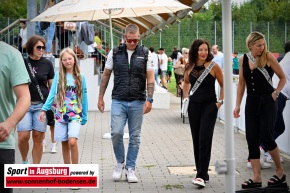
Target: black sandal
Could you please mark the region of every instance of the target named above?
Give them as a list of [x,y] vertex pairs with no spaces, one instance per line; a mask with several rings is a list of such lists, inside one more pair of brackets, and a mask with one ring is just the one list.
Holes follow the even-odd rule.
[[242,189],[244,189],[257,188],[262,187],[262,182],[253,182],[252,178],[251,180],[250,178],[249,180],[244,182],[242,185]]
[[268,186],[279,185],[287,183],[286,182],[286,175],[284,174],[280,180],[278,177],[279,176],[274,175],[270,178],[268,182]]

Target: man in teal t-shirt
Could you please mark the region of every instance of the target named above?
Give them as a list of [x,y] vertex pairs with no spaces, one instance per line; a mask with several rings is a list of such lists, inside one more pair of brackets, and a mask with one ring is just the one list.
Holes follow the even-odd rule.
[[233,74],[238,75],[239,73],[239,63],[238,52],[234,52],[233,65],[232,63],[233,69]]
[[[1,41],[0,42],[0,94],[0,160],[0,175],[4,175],[4,164],[15,164],[15,132],[14,132],[16,125],[23,117],[27,111],[30,105],[30,95],[28,85],[30,79],[25,66],[21,53],[17,50],[11,46]],[[0,193],[9,193],[14,190],[5,188],[4,187],[4,181],[0,179]]]

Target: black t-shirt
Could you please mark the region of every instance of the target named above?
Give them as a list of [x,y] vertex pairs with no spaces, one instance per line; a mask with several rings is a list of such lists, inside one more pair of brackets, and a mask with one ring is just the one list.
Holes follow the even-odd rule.
[[[53,79],[54,75],[54,70],[52,62],[46,58],[42,57],[41,56],[40,60],[34,60],[29,57],[28,57],[27,61],[30,62],[31,65],[33,69],[34,73],[39,85],[41,91],[43,96],[45,99],[47,98],[49,93],[48,86],[48,80]],[[29,75],[31,79],[31,82],[29,86],[30,93],[31,97],[31,101],[42,101],[39,94],[38,90],[37,90],[35,82],[32,79],[31,74],[29,71]]]

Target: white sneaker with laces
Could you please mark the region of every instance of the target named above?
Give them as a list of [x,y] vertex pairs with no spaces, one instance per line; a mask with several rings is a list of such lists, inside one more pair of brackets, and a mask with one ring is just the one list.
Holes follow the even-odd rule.
[[43,148],[43,152],[45,152],[46,145],[46,141],[44,139],[42,142]]
[[117,163],[115,167],[113,175],[113,179],[116,181],[118,181],[122,178],[122,174],[124,167],[124,163]]
[[137,183],[138,181],[138,180],[134,173],[134,169],[132,168],[128,168],[126,171],[126,176],[129,183]]
[[[265,155],[264,161],[270,163],[274,163],[274,162],[270,154],[268,153],[270,152],[266,152]],[[280,160],[282,164],[284,161],[280,156]]]
[[56,144],[57,143],[52,143],[51,146],[51,153],[57,153],[57,151],[56,148],[57,150]]

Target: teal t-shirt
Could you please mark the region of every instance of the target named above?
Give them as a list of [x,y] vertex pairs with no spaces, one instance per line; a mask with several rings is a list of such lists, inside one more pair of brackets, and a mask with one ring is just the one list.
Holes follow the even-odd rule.
[[[13,91],[13,87],[30,82],[30,79],[24,63],[23,58],[20,52],[11,46],[1,41],[0,42],[0,99],[0,122],[5,121],[12,113],[16,103],[15,96]],[[15,133],[13,129],[10,135],[6,141],[0,143],[0,149],[15,149]]]
[[233,58],[233,69],[238,70],[239,68],[239,58]]

